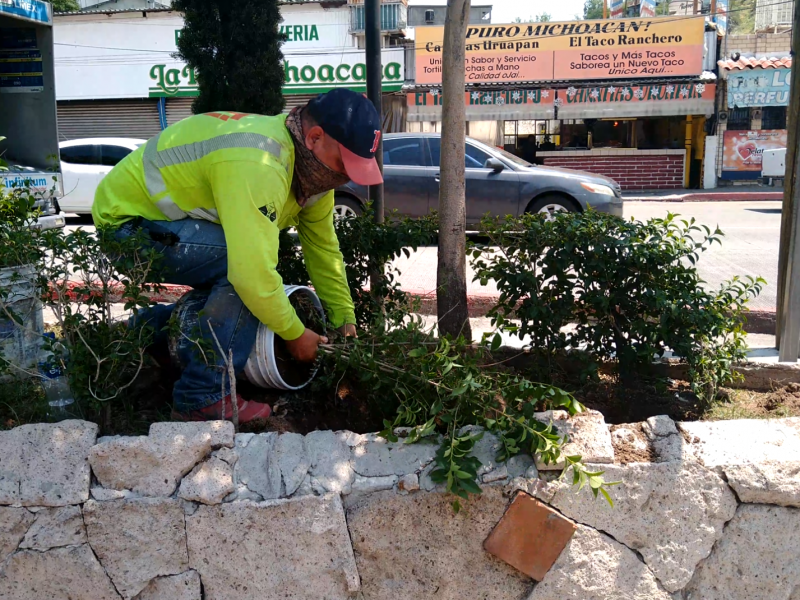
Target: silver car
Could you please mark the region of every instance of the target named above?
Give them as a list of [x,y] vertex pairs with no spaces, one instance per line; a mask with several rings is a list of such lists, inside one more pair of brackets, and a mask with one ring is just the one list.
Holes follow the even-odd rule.
[[[534,165],[501,149],[492,147],[467,137],[465,161],[467,225],[475,226],[486,213],[494,216],[519,215],[526,212],[539,212],[551,214],[564,211],[574,212],[592,209],[622,217],[623,211],[620,185],[608,177],[575,170]],[[441,143],[440,134],[400,133],[385,135],[383,150],[385,187],[384,192],[386,211],[397,210],[402,216],[420,217],[438,209],[440,176],[439,163]],[[351,183],[336,189],[336,212],[338,217],[361,213],[368,198],[367,188]]]

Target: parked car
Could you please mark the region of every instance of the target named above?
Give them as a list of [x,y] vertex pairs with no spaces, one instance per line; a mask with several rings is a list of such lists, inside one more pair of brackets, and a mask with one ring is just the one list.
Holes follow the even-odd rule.
[[62,210],[71,213],[91,213],[95,192],[101,180],[116,164],[133,151],[146,142],[147,140],[127,138],[87,138],[59,142],[64,194],[59,203]]
[[[563,211],[583,211],[589,206],[595,210],[621,216],[623,208],[620,185],[608,177],[575,170],[534,165],[501,149],[492,147],[467,137],[465,161],[467,225],[475,226],[487,212],[494,216],[519,215],[526,212],[539,212],[553,214]],[[387,211],[396,209],[402,216],[420,217],[438,209],[440,172],[439,167],[441,143],[440,134],[400,133],[386,135],[383,146],[384,174],[384,200]],[[337,189],[335,210],[338,217],[361,213],[368,198],[368,190],[351,182]]]

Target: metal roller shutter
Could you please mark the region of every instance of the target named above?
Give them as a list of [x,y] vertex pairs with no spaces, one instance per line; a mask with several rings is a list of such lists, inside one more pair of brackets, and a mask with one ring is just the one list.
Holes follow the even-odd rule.
[[168,126],[193,115],[191,108],[194,98],[188,97],[186,98],[168,98],[166,101],[166,110],[167,124]]
[[306,105],[308,101],[317,96],[317,94],[300,94],[296,95],[284,95],[285,103],[284,113],[288,113],[292,108],[299,106],[301,107]]
[[59,101],[57,105],[59,140],[67,140],[94,137],[125,137],[147,139],[157,134],[161,130],[156,99],[130,99],[126,100]]

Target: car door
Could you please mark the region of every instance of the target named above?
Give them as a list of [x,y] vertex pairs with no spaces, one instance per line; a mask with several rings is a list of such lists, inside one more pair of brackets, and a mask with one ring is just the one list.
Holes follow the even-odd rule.
[[61,148],[60,153],[64,195],[59,201],[60,206],[65,212],[90,213],[96,188],[99,182],[98,173],[100,157],[99,146],[92,144],[80,144]]
[[124,158],[130,154],[133,150],[125,146],[114,144],[100,144],[100,158],[98,170],[98,184],[111,170],[115,166]]
[[[488,213],[494,216],[517,215],[519,200],[519,175],[509,167],[497,172],[484,166],[488,158],[497,158],[467,140],[465,148],[466,212],[467,225],[477,225],[483,216]],[[441,142],[440,137],[428,137],[432,164],[439,165]],[[438,209],[438,190],[429,203],[431,210]],[[439,170],[435,175],[439,180]]]
[[428,166],[424,153],[425,146],[421,137],[403,137],[386,138],[383,143],[384,179],[384,201],[387,212],[397,210],[402,216],[419,217],[428,214],[428,199],[429,189],[435,185],[433,170]]

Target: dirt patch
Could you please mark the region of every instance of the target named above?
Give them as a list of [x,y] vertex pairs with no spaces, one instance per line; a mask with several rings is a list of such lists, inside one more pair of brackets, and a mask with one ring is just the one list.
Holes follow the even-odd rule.
[[751,418],[778,418],[800,416],[800,384],[793,383],[767,392],[757,392],[746,390],[723,390],[719,401],[703,415],[703,419],[715,420]]
[[619,424],[610,426],[612,444],[614,449],[615,457],[614,463],[625,464],[647,462],[654,462],[657,456],[652,447],[643,430],[641,423],[632,423],[628,424]]

